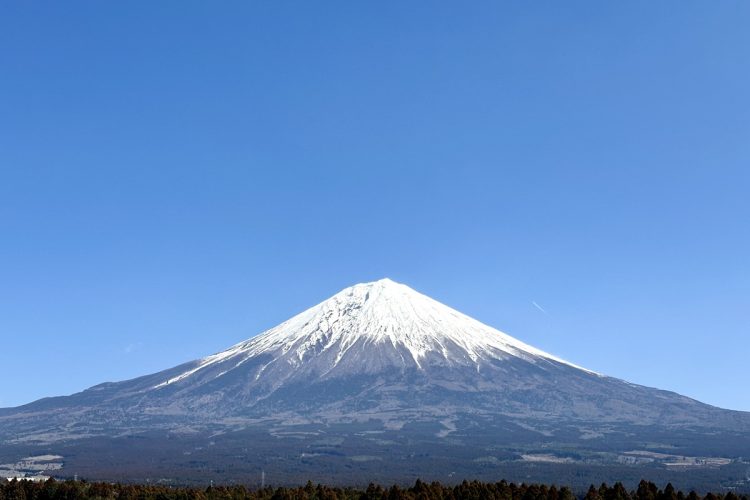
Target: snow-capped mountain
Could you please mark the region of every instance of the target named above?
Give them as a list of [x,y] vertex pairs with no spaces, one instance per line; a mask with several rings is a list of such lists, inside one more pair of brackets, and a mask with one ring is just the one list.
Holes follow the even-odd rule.
[[4,446],[60,446],[95,439],[121,439],[127,436],[211,436],[250,432],[257,443],[305,429],[300,440],[320,432],[345,443],[348,436],[383,435],[376,440],[359,443],[367,456],[376,456],[383,443],[413,442],[419,435],[431,446],[460,446],[522,449],[532,443],[553,451],[558,447],[610,454],[615,442],[623,453],[650,441],[683,439],[694,445],[713,439],[738,445],[750,444],[750,415],[715,408],[673,393],[635,385],[581,368],[535,348],[398,283],[387,279],[352,286],[277,326],[221,352],[158,373],[123,382],[102,384],[72,396],[45,399],[19,408],[0,410],[0,457]]
[[[535,364],[556,363],[575,366],[481,323],[403,285],[386,278],[379,281],[352,286],[270,330],[221,352],[198,361],[196,365],[156,385],[156,389],[179,383],[202,384],[231,374],[248,363],[254,367],[249,374],[254,382],[263,379],[275,388],[298,381],[327,380],[365,374],[374,374],[392,371],[424,371],[434,367],[467,367],[477,371],[500,360],[514,358]],[[251,361],[267,357],[267,362],[257,365]],[[201,371],[212,374],[201,378]]]

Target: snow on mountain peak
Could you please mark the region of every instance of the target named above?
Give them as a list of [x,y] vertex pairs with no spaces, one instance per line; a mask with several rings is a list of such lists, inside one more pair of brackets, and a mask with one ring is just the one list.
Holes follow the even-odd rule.
[[228,365],[221,375],[259,356],[269,357],[270,361],[257,373],[256,380],[270,367],[319,377],[351,374],[359,372],[374,372],[396,368],[404,369],[415,368],[421,370],[427,364],[478,367],[482,364],[512,357],[534,363],[551,361],[579,368],[469,317],[418,292],[405,285],[384,278],[377,281],[351,286],[275,327],[217,354],[199,360],[193,368],[158,385],[165,386],[184,379],[212,365]]

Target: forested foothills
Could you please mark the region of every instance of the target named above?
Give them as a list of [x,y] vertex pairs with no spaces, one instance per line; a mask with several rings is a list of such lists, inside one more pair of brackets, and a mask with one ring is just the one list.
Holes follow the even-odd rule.
[[369,485],[366,489],[331,487],[309,482],[303,487],[270,487],[251,489],[244,486],[211,486],[204,488],[173,487],[169,486],[77,481],[58,481],[51,479],[44,482],[14,480],[0,482],[0,500],[76,500],[80,499],[113,500],[301,500],[479,500],[487,499],[504,500],[750,500],[747,495],[738,495],[732,492],[699,494],[691,492],[676,491],[670,483],[662,490],[653,483],[642,481],[636,490],[629,491],[620,483],[610,486],[603,484],[597,488],[592,485],[586,493],[577,495],[569,488],[534,484],[517,484],[505,482],[487,483],[475,481],[449,486],[436,482],[426,483],[419,480],[411,487]]

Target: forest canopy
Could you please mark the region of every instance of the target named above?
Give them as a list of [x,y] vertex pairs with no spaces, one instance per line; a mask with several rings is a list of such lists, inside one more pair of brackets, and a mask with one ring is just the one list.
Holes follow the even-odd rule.
[[366,489],[331,487],[309,482],[303,487],[269,487],[253,489],[242,486],[211,486],[204,488],[77,481],[57,481],[52,479],[42,482],[15,479],[10,481],[0,481],[0,500],[239,500],[482,500],[486,499],[499,500],[750,500],[747,495],[739,495],[732,492],[699,494],[693,491],[686,493],[675,490],[670,483],[663,489],[659,489],[654,483],[641,481],[636,490],[628,491],[620,482],[608,487],[606,483],[596,487],[592,485],[584,495],[575,495],[570,488],[533,484],[518,485],[504,481],[493,483],[466,481],[456,485],[443,485],[438,482],[426,483],[418,480],[410,487],[369,485]]

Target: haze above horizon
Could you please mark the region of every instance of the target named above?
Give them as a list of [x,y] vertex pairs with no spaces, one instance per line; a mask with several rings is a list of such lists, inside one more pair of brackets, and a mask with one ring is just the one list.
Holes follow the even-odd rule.
[[238,3],[120,4],[12,2],[0,6],[0,271],[1,407],[78,391],[102,382],[132,378],[211,354],[267,329],[355,283],[389,277],[531,345],[585,368],[640,384],[671,390],[720,407],[750,411],[747,383],[750,230],[750,66],[750,5],[741,3],[515,4],[493,3],[328,4]]

